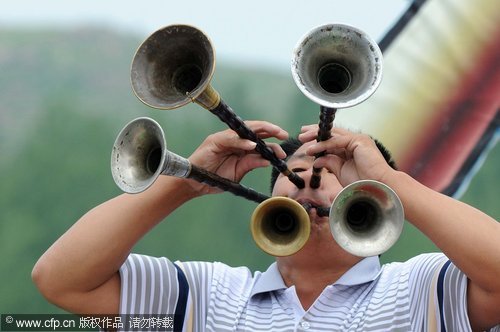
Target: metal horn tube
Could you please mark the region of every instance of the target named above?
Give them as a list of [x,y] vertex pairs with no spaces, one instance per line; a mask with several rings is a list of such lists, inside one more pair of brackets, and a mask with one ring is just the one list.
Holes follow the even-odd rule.
[[111,157],[111,170],[114,181],[121,190],[128,193],[138,193],[144,191],[153,184],[160,175],[166,175],[184,178],[189,178],[233,194],[259,203],[269,198],[269,197],[243,185],[202,169],[191,164],[188,159],[182,157],[168,150],[163,130],[157,122],[150,118],[140,117],[129,122],[119,133],[113,146]]
[[255,242],[263,251],[273,256],[288,256],[294,254],[302,248],[309,238],[310,230],[310,220],[307,212],[302,205],[292,199],[285,197],[272,197],[258,205],[254,211],[251,218],[251,232]]
[[388,186],[380,182],[372,180],[361,180],[346,186],[336,197],[330,209],[329,220],[332,234],[337,243],[345,250],[356,256],[365,257],[378,255],[388,250],[398,239],[402,231],[404,222],[404,213],[402,204],[396,193]]
[[273,151],[234,112],[220,97],[220,95],[210,84],[215,68],[215,52],[209,39],[201,30],[189,25],[171,25],[158,30],[148,37],[141,45],[134,56],[131,68],[131,80],[134,93],[142,102],[151,107],[161,109],[174,109],[185,105],[191,102],[195,102],[215,115],[237,133],[242,138],[251,140],[257,144],[255,149],[276,168],[293,182],[299,189],[304,187],[304,181],[295,173],[289,170],[285,162],[277,157]]
[[[313,28],[300,39],[293,53],[291,69],[293,78],[298,88],[303,94],[314,102],[320,105],[320,115],[318,141],[326,140],[332,137],[330,133],[335,115],[336,109],[351,107],[362,102],[371,96],[379,86],[382,78],[383,57],[380,48],[367,34],[360,30],[351,26],[342,24],[328,24]],[[319,187],[321,169],[314,168],[310,185],[313,189]]]

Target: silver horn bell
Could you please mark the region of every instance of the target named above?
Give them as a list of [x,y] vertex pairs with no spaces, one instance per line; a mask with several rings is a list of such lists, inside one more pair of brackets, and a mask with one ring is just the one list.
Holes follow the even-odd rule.
[[161,174],[170,175],[180,177],[186,177],[190,170],[190,164],[188,160],[173,153],[167,150],[166,142],[164,133],[160,125],[152,119],[144,117],[140,117],[129,122],[119,133],[114,143],[111,155],[111,169],[113,178],[118,187],[123,191],[127,193],[138,193],[143,191],[152,185]]
[[292,65],[292,75],[296,84],[303,94],[316,103],[323,106],[334,109],[351,107],[360,103],[372,95],[378,87],[382,78],[382,69],[383,57],[378,45],[370,37],[360,30],[347,25],[337,24],[329,24],[314,28],[301,39],[293,52]]
[[215,70],[215,53],[210,40],[200,29],[187,25],[171,25],[156,31],[143,42],[134,56],[131,68],[131,80],[133,92],[144,104],[157,109],[175,109],[194,101],[209,110],[220,101],[220,95],[211,87],[210,82]]
[[331,231],[337,243],[345,250],[356,256],[365,257],[378,255],[388,250],[398,239],[403,229],[404,219],[404,211],[400,200],[396,193],[388,186],[380,182],[372,180],[361,180],[346,186],[337,196],[332,204],[329,217]]

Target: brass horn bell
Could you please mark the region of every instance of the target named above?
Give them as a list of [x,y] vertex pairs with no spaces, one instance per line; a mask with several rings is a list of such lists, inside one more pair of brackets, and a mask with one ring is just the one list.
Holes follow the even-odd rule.
[[259,204],[252,214],[251,223],[251,232],[254,240],[259,247],[265,252],[273,256],[288,256],[293,254],[302,248],[309,238],[310,230],[310,221],[309,216],[305,209],[299,203],[292,199],[285,197],[272,197]]
[[331,231],[336,242],[344,249],[354,255],[362,257],[375,256],[387,251],[398,239],[402,231],[404,222],[404,211],[400,200],[396,193],[389,187],[381,182],[370,180],[361,180],[346,186],[337,196],[331,206],[329,217]]

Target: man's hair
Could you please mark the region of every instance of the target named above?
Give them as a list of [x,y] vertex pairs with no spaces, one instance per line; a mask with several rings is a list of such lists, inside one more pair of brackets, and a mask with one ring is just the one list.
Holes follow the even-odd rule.
[[[303,143],[299,141],[297,137],[291,137],[284,141],[280,145],[286,154],[285,161],[289,159],[302,145]],[[389,151],[381,142],[376,139],[372,138],[376,144],[376,145],[386,161],[392,169],[397,169],[396,163],[392,157],[391,153]],[[275,183],[280,173],[276,168],[272,168],[270,182],[270,192],[272,193]]]

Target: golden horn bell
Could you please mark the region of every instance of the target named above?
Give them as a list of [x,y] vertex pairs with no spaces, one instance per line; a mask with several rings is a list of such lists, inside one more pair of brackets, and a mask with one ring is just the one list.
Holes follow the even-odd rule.
[[302,248],[309,238],[310,230],[310,220],[307,211],[297,202],[292,199],[285,197],[272,197],[259,204],[252,214],[251,223],[251,232],[254,240],[259,247],[265,252],[273,256],[288,256],[294,254]]

